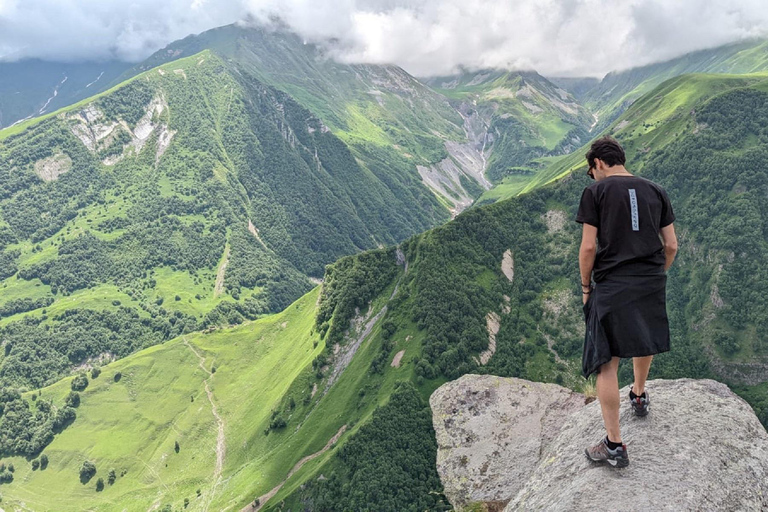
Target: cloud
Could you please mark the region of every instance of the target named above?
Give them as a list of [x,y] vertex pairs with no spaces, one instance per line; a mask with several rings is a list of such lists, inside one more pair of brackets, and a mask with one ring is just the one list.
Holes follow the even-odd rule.
[[0,0],[0,56],[6,60],[16,60],[29,57],[63,61],[115,59],[131,61],[141,60],[174,40],[240,19],[247,12],[240,1],[176,0]]
[[729,42],[768,34],[768,11],[763,0],[693,0],[670,2],[659,0],[472,0],[375,1],[333,0],[251,0],[248,8],[263,19],[270,12],[276,12],[293,28],[311,39],[338,38],[344,50],[335,52],[340,59],[350,62],[395,63],[420,76],[448,74],[461,67],[476,68],[493,67],[536,70],[547,75],[598,76],[612,70],[629,68],[675,57],[695,50],[715,47]]
[[768,10],[762,0],[682,0],[674,2],[655,0],[420,0],[125,0],[0,0],[0,54],[11,58],[36,57],[61,60],[115,58],[138,61],[177,38],[249,17],[264,21],[276,16],[306,39],[323,44],[333,41],[331,53],[344,62],[394,63],[419,76],[448,74],[462,67],[473,69],[491,67],[534,69],[546,75],[599,76],[611,70],[627,68],[667,59],[698,49],[709,48],[733,41],[768,35]]

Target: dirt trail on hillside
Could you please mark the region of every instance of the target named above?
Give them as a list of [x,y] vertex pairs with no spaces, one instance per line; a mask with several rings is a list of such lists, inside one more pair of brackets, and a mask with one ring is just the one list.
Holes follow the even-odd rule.
[[209,381],[212,377],[214,373],[205,368],[204,363],[205,360],[184,337],[184,344],[198,357],[200,368],[209,375],[204,381],[204,385],[207,396],[210,403],[213,415],[216,419],[218,430],[216,448],[216,461],[213,478],[214,482],[208,499],[204,508],[207,511],[216,489],[220,482],[223,466],[226,448],[224,428],[224,422],[218,411],[217,407],[214,401],[212,392],[209,385]]
[[276,486],[271,490],[258,498],[259,502],[259,505],[254,507],[252,502],[241,509],[241,512],[255,512],[259,510],[276,494],[289,478],[299,470],[304,464],[326,452],[340,437],[346,429],[348,425],[344,424],[338,431],[326,444],[322,449],[310,455],[306,456],[296,463],[285,478]]

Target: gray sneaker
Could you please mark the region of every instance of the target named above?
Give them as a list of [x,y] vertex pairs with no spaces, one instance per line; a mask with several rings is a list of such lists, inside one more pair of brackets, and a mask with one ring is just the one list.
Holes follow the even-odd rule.
[[627,467],[629,464],[629,460],[627,452],[627,448],[625,443],[613,450],[611,450],[608,446],[607,436],[596,445],[585,449],[585,454],[591,461],[600,463],[605,462],[614,467],[621,468]]
[[[637,396],[633,399],[631,395],[629,395],[630,403],[632,407],[633,411],[636,416],[643,417],[647,415],[649,411],[650,400],[647,388],[641,396]],[[634,394],[633,387],[632,385],[629,390]]]

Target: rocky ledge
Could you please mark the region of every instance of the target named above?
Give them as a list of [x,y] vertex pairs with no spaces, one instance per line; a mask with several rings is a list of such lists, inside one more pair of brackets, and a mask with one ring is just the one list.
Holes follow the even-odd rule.
[[584,455],[584,448],[604,436],[599,403],[561,386],[493,376],[466,375],[437,389],[430,398],[438,446],[437,467],[448,498],[456,510],[519,511],[526,510],[571,511],[618,510],[647,511],[764,511],[768,510],[768,434],[748,404],[723,384],[710,380],[652,380],[647,385],[651,398],[651,413],[645,418],[634,417],[626,400],[628,387],[622,389],[621,423],[623,440],[627,445],[631,465],[623,470],[589,462]]

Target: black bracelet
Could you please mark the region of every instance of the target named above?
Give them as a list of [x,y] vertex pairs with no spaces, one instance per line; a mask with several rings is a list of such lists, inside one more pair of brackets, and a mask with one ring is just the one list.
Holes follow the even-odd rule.
[[585,284],[582,283],[581,286],[584,287],[591,287],[591,283]]

